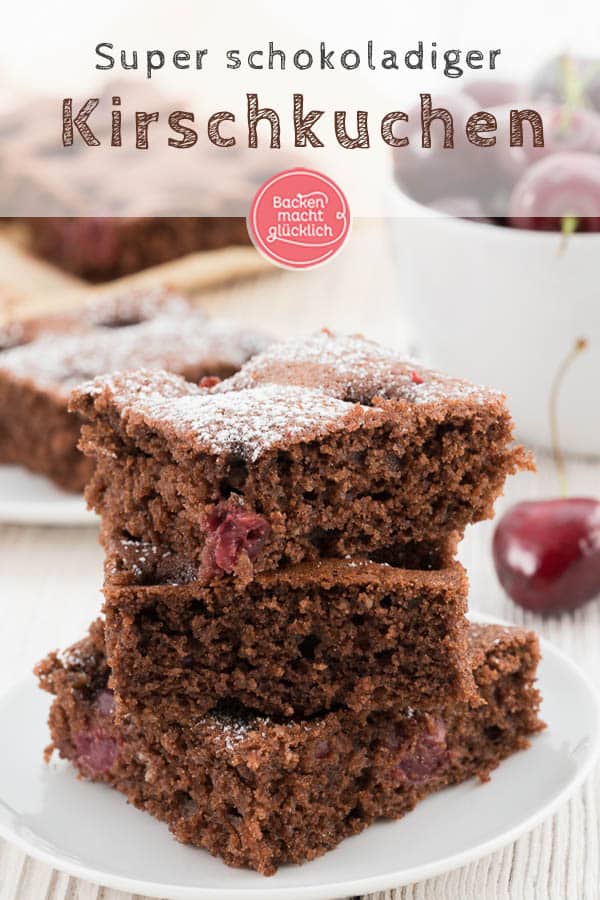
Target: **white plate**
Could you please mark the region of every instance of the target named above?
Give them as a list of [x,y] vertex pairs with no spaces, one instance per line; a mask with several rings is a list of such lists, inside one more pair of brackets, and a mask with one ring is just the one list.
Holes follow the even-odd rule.
[[436,875],[476,859],[512,841],[551,814],[585,778],[597,756],[600,742],[600,710],[597,695],[577,667],[545,641],[539,682],[545,698],[541,712],[549,728],[534,738],[531,749],[506,760],[484,786],[472,781],[432,795],[399,822],[379,822],[316,861],[302,866],[286,866],[269,879],[252,872],[229,868],[205,852],[177,844],[164,826],[125,803],[124,797],[104,786],[80,782],[66,763],[43,765],[42,751],[48,740],[45,721],[49,701],[29,679],[9,691],[0,701],[0,834],[41,860],[72,875],[128,892],[176,900],[241,900],[344,897],[387,889]]
[[87,509],[83,496],[64,492],[42,476],[33,474],[18,466],[0,465],[0,523],[40,525],[56,525],[69,526],[98,524],[96,516]]

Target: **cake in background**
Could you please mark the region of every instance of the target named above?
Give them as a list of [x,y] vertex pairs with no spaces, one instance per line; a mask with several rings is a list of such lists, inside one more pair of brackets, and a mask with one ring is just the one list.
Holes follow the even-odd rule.
[[0,115],[2,190],[0,197],[0,216],[23,221],[27,246],[36,255],[89,282],[104,282],[196,252],[250,244],[245,218],[240,215],[261,183],[273,173],[263,154],[236,147],[224,151],[212,145],[172,149],[165,140],[147,152],[128,145],[111,147],[111,105],[122,95],[133,109],[136,102],[158,113],[161,121],[152,123],[153,130],[165,127],[172,107],[158,91],[115,81],[97,94],[99,104],[87,120],[101,146],[87,146],[75,131],[72,146],[64,147],[55,103],[39,98],[24,100],[19,107]]
[[133,290],[90,300],[73,312],[8,323],[0,328],[0,463],[21,464],[33,472],[45,475],[65,490],[81,492],[93,469],[92,462],[77,450],[81,421],[67,409],[70,391],[96,375],[132,368],[166,369],[196,383],[206,376],[226,377],[238,370],[245,361],[269,342],[266,337],[225,319],[208,317],[182,296],[163,288]]

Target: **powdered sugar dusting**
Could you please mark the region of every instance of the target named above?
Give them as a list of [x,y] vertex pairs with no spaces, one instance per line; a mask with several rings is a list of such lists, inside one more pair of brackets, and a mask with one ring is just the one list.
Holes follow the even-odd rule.
[[464,380],[451,378],[429,369],[410,359],[402,359],[396,350],[379,345],[360,336],[333,335],[326,330],[309,338],[297,339],[274,345],[245,364],[239,372],[216,390],[241,389],[264,383],[299,384],[321,389],[333,396],[351,401],[369,403],[376,397],[392,400],[405,400],[420,404],[452,399],[472,399],[479,402],[496,394],[492,391],[472,384]]
[[165,373],[138,372],[98,379],[89,386],[84,386],[80,393],[98,394],[108,387],[124,418],[141,415],[147,425],[172,433],[178,438],[191,436],[196,449],[218,453],[229,452],[254,462],[265,450],[306,439],[312,439],[350,426],[351,419],[362,422],[379,417],[380,411],[350,404],[319,391],[291,385],[263,385],[252,389],[220,393],[204,391]]
[[320,733],[326,729],[327,718],[317,719],[300,719],[278,720],[265,716],[241,712],[214,711],[197,722],[203,730],[207,729],[223,741],[224,749],[230,753],[240,748],[244,741],[250,738],[256,738],[260,741],[267,741],[274,732],[285,735],[288,731],[296,734],[300,731],[318,739]]
[[214,713],[202,720],[202,724],[223,739],[224,745],[227,752],[232,752],[251,734],[258,733],[264,741],[267,737],[267,729],[271,723],[268,717],[246,717],[224,714]]
[[527,630],[517,626],[508,626],[493,624],[473,623],[469,623],[468,637],[470,653],[475,654],[487,655],[488,662],[494,665],[502,662],[502,655],[498,657],[495,651],[499,650],[503,645],[508,644],[516,648],[519,645],[527,644],[532,635]]
[[110,547],[105,564],[105,573],[107,582],[125,580],[128,585],[132,582],[146,585],[151,584],[160,584],[177,585],[189,583],[197,577],[197,568],[185,558],[177,556],[170,550],[147,541],[141,541],[130,539],[116,538],[110,541]]
[[75,670],[85,670],[90,668],[95,663],[96,657],[96,653],[91,649],[88,640],[84,640],[60,652],[58,657],[64,668]]
[[74,387],[101,374],[126,369],[163,369],[182,374],[193,368],[209,374],[224,369],[235,370],[266,343],[263,338],[225,319],[209,319],[200,311],[192,309],[184,299],[175,295],[164,298],[164,291],[113,298],[108,302],[85,307],[75,322],[65,323],[65,333],[42,332],[29,343],[6,350],[0,357],[0,368],[14,376],[35,382],[38,387],[55,391],[66,398]]
[[[190,302],[181,295],[161,284],[137,289],[130,289],[100,298],[93,298],[85,303],[78,318],[83,322],[93,326],[117,327],[122,324],[146,321],[158,315],[184,315],[190,312]],[[199,310],[194,310],[199,320],[204,314]]]

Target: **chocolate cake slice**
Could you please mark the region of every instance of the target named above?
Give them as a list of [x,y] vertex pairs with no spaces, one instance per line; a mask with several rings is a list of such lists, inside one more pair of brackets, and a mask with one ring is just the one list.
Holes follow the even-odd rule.
[[348,836],[361,831],[379,817],[398,819],[428,794],[476,775],[484,781],[503,758],[528,746],[530,736],[543,727],[538,717],[539,696],[534,681],[539,654],[536,636],[520,629],[474,625],[469,632],[470,658],[474,677],[484,702],[473,709],[463,703],[427,713],[412,708],[396,714],[376,714],[363,722],[348,712],[337,711],[306,719],[280,720],[230,706],[165,727],[140,726],[133,715],[117,725],[104,648],[103,625],[98,620],[84,640],[62,655],[52,654],[36,668],[42,687],[56,696],[50,712],[51,743],[47,756],[54,750],[73,763],[84,778],[108,783],[125,794],[130,802],[168,824],[176,839],[208,850],[233,866],[249,866],[268,876],[285,862],[301,863],[323,854]]
[[203,217],[177,216],[157,216],[113,217],[38,217],[26,219],[31,238],[31,249],[36,255],[53,263],[62,269],[94,283],[104,282],[177,259],[194,252],[221,249],[226,247],[251,245],[244,217],[225,216]]
[[364,716],[374,710],[398,710],[410,704],[428,710],[446,703],[475,701],[476,695],[467,654],[467,577],[458,562],[438,571],[405,570],[365,560],[328,560],[306,563],[262,575],[241,590],[228,578],[209,586],[196,582],[174,556],[128,541],[114,545],[108,555],[104,585],[107,652],[119,714],[133,713],[160,723],[184,721],[189,715],[207,713],[222,700],[233,700],[267,714],[304,717],[342,706]]
[[[0,114],[2,181],[0,188],[0,216],[24,219],[30,251],[60,268],[93,283],[108,281],[197,252],[251,245],[244,213],[260,185],[274,173],[272,157],[238,146],[224,151],[209,144],[178,154],[168,143],[175,136],[168,124],[170,114],[179,107],[147,83],[141,89],[129,81],[108,83],[94,97],[100,102],[87,121],[100,146],[90,149],[74,128],[73,145],[64,148],[54,101],[36,97]],[[128,104],[130,110],[152,110],[159,118],[152,124],[151,152],[140,152],[126,135],[126,124],[118,152],[111,149],[113,97]],[[73,117],[88,97],[73,97]],[[125,108],[119,102],[124,124],[126,120]]]
[[264,337],[225,320],[208,318],[181,296],[161,288],[125,292],[89,301],[75,311],[40,318],[8,323],[0,328],[0,463],[15,463],[47,476],[65,490],[82,491],[94,464],[77,450],[81,422],[79,417],[68,412],[68,398],[72,388],[97,375],[117,369],[145,367],[167,369],[195,382],[205,376],[225,377],[232,374],[254,353],[267,344]]
[[88,503],[102,516],[105,539],[126,537],[151,543],[186,559],[202,580],[233,573],[243,584],[256,575],[302,561],[367,554],[378,559],[423,568],[446,564],[468,524],[490,516],[507,475],[531,464],[526,452],[512,444],[512,423],[503,395],[404,361],[396,352],[359,337],[337,337],[325,332],[314,337],[277,345],[249,361],[237,375],[210,389],[202,389],[165,373],[142,371],[99,378],[75,390],[70,406],[87,421],[82,433],[81,449],[98,462],[87,492]]

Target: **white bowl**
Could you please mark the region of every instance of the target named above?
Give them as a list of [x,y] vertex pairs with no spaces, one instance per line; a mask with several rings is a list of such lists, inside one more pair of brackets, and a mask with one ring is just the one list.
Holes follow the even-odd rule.
[[600,389],[600,234],[575,234],[564,244],[560,235],[507,228],[443,216],[409,200],[395,185],[389,192],[390,215],[400,272],[402,310],[413,332],[412,342],[418,353],[436,367],[506,392],[520,438],[533,446],[550,446],[549,407],[551,385],[560,365],[579,337],[587,338],[590,346],[576,358],[565,376],[559,396],[558,417],[562,447],[567,453],[600,457],[600,417],[596,392]]

